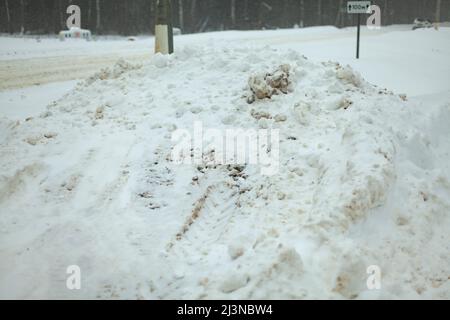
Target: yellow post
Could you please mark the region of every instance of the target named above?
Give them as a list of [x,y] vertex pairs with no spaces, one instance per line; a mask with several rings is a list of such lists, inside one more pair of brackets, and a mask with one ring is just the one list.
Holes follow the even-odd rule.
[[156,7],[157,11],[156,15],[155,34],[155,53],[170,54],[174,52],[173,43],[173,31],[172,22],[171,5],[170,0],[157,0]]

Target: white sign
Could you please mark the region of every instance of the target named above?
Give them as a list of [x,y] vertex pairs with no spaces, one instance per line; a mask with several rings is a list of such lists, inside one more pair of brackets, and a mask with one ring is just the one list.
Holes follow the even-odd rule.
[[348,1],[347,6],[347,12],[350,14],[365,14],[370,13],[371,1]]

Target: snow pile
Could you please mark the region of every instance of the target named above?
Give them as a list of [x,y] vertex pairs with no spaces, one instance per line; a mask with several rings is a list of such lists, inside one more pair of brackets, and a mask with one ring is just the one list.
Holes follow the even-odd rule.
[[[268,48],[204,49],[182,49],[171,57],[156,56],[147,64],[135,66],[120,62],[115,68],[78,84],[77,88],[52,105],[40,117],[18,122],[1,119],[0,178],[1,238],[0,297],[101,298],[253,299],[258,298],[450,298],[449,270],[450,149],[449,136],[450,104],[426,107],[370,85],[350,68],[330,62],[315,64],[294,51],[279,51]],[[191,131],[199,120],[204,127],[223,131],[231,128],[280,130],[279,173],[271,176],[262,176],[257,165],[178,165],[170,158],[173,147],[172,135],[178,128]],[[80,265],[84,281],[82,291],[70,291],[65,288],[65,271],[68,265]],[[382,271],[381,290],[370,291],[367,286],[367,268],[374,265]],[[256,98],[250,106],[245,99],[250,87]],[[268,76],[247,78],[266,70],[278,70]],[[203,158],[207,158],[211,150],[204,149]]]

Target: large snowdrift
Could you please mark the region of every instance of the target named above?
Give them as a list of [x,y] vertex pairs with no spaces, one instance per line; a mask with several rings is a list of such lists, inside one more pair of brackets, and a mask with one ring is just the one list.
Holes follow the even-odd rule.
[[[0,297],[35,298],[178,298],[188,299],[325,298],[450,298],[450,167],[450,103],[437,105],[420,104],[368,83],[349,67],[330,62],[314,63],[295,51],[278,51],[268,47],[237,49],[184,48],[171,57],[157,55],[148,63],[140,65],[119,61],[113,69],[103,71],[83,82],[37,117],[16,121],[0,119],[0,231]],[[278,174],[264,176],[257,165],[239,166],[179,165],[172,160],[172,134],[178,129],[192,130],[199,120],[206,129],[278,129],[280,134]],[[289,67],[290,90],[248,103],[248,79],[255,75],[276,70],[281,66]],[[73,292],[66,289],[66,267],[79,264],[82,271],[82,290]],[[369,290],[367,268],[378,265],[382,273],[381,290]]]

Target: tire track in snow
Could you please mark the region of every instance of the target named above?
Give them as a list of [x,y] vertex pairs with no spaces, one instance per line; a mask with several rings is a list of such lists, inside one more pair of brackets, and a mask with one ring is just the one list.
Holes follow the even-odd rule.
[[167,246],[168,251],[174,248],[182,249],[187,246],[190,248],[193,246],[201,250],[206,246],[216,243],[226,231],[227,225],[234,212],[235,206],[235,198],[233,195],[233,191],[222,183],[210,185],[203,194],[196,202],[191,212],[186,221],[183,225],[179,233],[176,233],[175,240],[170,242]]
[[214,277],[210,272],[216,269],[222,259],[217,260],[217,255],[227,255],[224,248],[228,248],[232,231],[236,226],[231,222],[238,212],[236,208],[237,194],[228,184],[222,181],[209,184],[199,199],[195,203],[185,223],[180,230],[166,246],[166,253],[167,265],[174,266],[172,271],[164,275],[165,288],[161,293],[163,298],[180,297],[180,288],[185,287],[185,282],[199,278],[199,282],[195,283],[194,287],[198,297],[201,298],[204,284],[200,281]]

